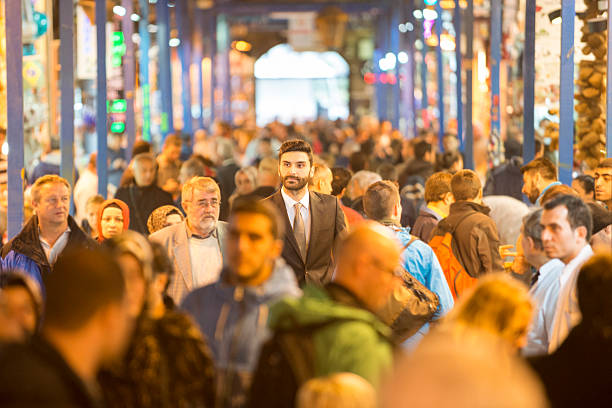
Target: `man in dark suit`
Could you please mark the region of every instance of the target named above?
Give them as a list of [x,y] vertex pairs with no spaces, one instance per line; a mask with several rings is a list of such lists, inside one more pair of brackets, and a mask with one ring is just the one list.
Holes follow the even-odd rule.
[[279,173],[282,183],[282,188],[268,198],[278,209],[286,224],[282,256],[293,269],[301,286],[307,283],[323,285],[331,281],[333,272],[333,253],[336,243],[341,237],[346,228],[344,216],[339,202],[335,196],[308,191],[308,183],[313,174],[313,155],[311,145],[301,140],[288,140],[283,143],[279,151]]

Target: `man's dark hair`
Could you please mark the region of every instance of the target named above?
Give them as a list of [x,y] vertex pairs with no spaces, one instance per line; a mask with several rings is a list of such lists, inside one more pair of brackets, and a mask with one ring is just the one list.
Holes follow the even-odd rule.
[[396,168],[393,164],[389,163],[383,163],[378,167],[376,172],[380,175],[383,180],[387,180],[395,182],[399,181],[398,180],[398,173]]
[[392,181],[384,180],[371,184],[366,191],[363,197],[363,204],[366,215],[371,219],[377,221],[381,221],[390,217],[394,206],[400,201],[399,192],[397,187]]
[[181,169],[185,168],[186,176],[187,181],[192,178],[197,176],[202,177],[206,175],[205,167],[201,160],[195,157],[192,157],[187,160],[181,165]]
[[425,154],[431,152],[432,150],[432,145],[425,141],[420,141],[416,143],[415,143],[413,147],[415,158],[418,160],[424,160]]
[[539,138],[536,137],[535,140],[535,152],[536,154],[540,152],[543,149],[544,145],[543,141]]
[[[523,147],[522,143],[517,140],[513,138],[509,138],[504,142],[505,158],[508,161],[515,157],[522,157],[523,153]],[[537,153],[537,148],[536,151]]]
[[152,146],[149,142],[142,140],[137,140],[136,142],[135,140],[132,150],[132,154],[131,156],[132,158],[142,153],[151,153],[153,150]]
[[593,193],[594,195],[594,178],[588,175],[578,175],[574,180],[578,181],[581,186],[585,192],[586,193],[588,194]]
[[175,134],[171,133],[166,136],[163,143],[163,147],[172,146],[182,146],[183,141],[180,135]]
[[447,193],[451,192],[451,181],[453,176],[449,173],[445,172],[437,172],[428,178],[425,184],[424,198],[427,203],[441,201]]
[[270,222],[271,234],[277,239],[282,239],[284,232],[284,225],[280,218],[278,211],[271,205],[267,202],[247,197],[239,197],[233,202],[229,219],[231,225],[231,219],[234,214],[257,214],[265,216]]
[[612,323],[612,294],[612,254],[608,252],[595,253],[582,267],[577,280],[577,291],[579,307],[582,314],[582,324],[599,331],[605,329],[609,330]]
[[468,169],[457,172],[451,179],[451,190],[456,201],[464,201],[473,199],[477,197],[482,187],[480,180],[475,172]]
[[592,235],[596,234],[609,225],[612,224],[612,211],[608,210],[601,205],[596,203],[591,202],[587,204],[592,214],[593,226]]
[[612,168],[612,158],[605,158],[598,164],[597,168]]
[[360,152],[353,152],[349,158],[349,166],[352,172],[355,173],[362,170],[367,170],[369,166],[368,163],[368,159],[367,155],[363,152],[359,151]]
[[440,155],[437,161],[436,165],[437,171],[447,171],[457,162],[462,159],[461,153],[457,151],[448,151]]
[[554,164],[548,159],[544,157],[534,160],[520,168],[522,174],[534,171],[540,174],[543,179],[557,181],[557,170]]
[[39,326],[42,314],[43,304],[41,289],[39,283],[25,274],[16,270],[12,270],[8,269],[0,273],[0,290],[12,288],[24,288],[28,294],[36,312],[36,326]]
[[303,152],[307,154],[309,159],[310,165],[312,167],[314,159],[312,149],[309,143],[305,141],[297,139],[287,140],[287,141],[283,142],[279,150],[279,162],[283,161],[282,160],[282,155],[288,152]]
[[542,249],[543,247],[541,236],[543,228],[540,222],[543,210],[539,208],[523,217],[522,232],[524,236],[533,239],[534,245],[537,249]]
[[72,248],[64,251],[59,257],[53,268],[52,272],[45,277],[46,302],[44,325],[65,330],[74,330],[82,327],[102,308],[113,303],[120,303],[124,300],[125,288],[124,278],[118,264],[108,252],[98,249]]
[[352,177],[351,171],[345,168],[339,167],[335,167],[331,169],[333,177],[332,184],[332,195],[337,196],[342,193],[342,192],[347,186],[349,182]]
[[567,218],[572,230],[576,230],[577,228],[582,226],[586,228],[587,231],[586,238],[587,243],[590,239],[592,234],[593,226],[592,216],[589,207],[578,197],[570,195],[561,195],[544,204],[544,210],[552,210],[557,207],[561,206],[565,206],[568,212]]

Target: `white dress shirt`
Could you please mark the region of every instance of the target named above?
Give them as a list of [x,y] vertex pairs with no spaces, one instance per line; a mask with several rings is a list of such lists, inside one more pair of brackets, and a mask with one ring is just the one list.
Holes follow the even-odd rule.
[[[307,246],[309,242],[311,225],[311,220],[309,210],[309,192],[308,189],[306,193],[299,202],[302,206],[300,211],[304,224],[306,236],[306,240]],[[295,204],[299,201],[295,201],[295,200],[285,193],[284,186],[281,190],[281,194],[283,198],[285,204],[288,217],[292,228],[294,223],[295,217]]]
[[560,284],[560,277],[565,265],[559,259],[552,259],[539,268],[540,275],[536,283],[530,290],[530,294],[535,304],[535,310],[531,328],[528,334],[527,344],[523,349],[523,355],[528,356],[533,356],[547,354],[549,346],[549,340],[558,299]]
[[69,239],[70,231],[71,233],[70,227],[66,227],[68,228],[63,232],[52,246],[41,237],[39,232],[41,246],[47,258],[49,265],[53,266],[56,261],[59,254],[63,251],[67,244]]
[[553,320],[553,324],[549,346],[549,353],[554,352],[563,342],[573,327],[574,327],[581,321],[581,314],[579,308],[576,288],[577,278],[582,265],[594,254],[591,246],[587,244],[578,254],[573,260],[566,264],[560,277],[560,288],[555,315]]

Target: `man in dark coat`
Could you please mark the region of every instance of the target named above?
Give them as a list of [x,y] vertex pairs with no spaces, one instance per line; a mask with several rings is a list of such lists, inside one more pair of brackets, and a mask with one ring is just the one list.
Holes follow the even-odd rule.
[[612,255],[608,252],[603,252],[592,257],[582,268],[577,280],[578,301],[582,317],[581,323],[572,330],[564,342],[553,354],[531,359],[530,363],[543,382],[552,407],[578,407],[612,406],[612,339],[610,332],[612,324]]
[[68,250],[58,259],[53,272],[47,278],[45,316],[41,334],[26,344],[9,344],[0,346],[0,406],[5,407],[31,407],[38,406],[61,407],[100,407],[96,379],[99,368],[119,357],[125,346],[130,334],[131,321],[125,306],[127,302],[124,279],[120,268],[114,259],[99,250]]
[[311,192],[307,188],[309,180],[313,175],[313,156],[311,146],[306,142],[299,140],[290,140],[283,143],[279,152],[279,172],[282,182],[282,188],[267,199],[277,207],[281,216],[285,221],[284,245],[282,256],[294,271],[301,286],[307,283],[323,285],[331,280],[334,266],[332,254],[336,244],[346,229],[344,214],[337,198],[330,195]]
[[221,193],[220,220],[226,221],[229,215],[229,198],[236,188],[235,179],[235,174],[240,168],[236,163],[234,157],[234,146],[232,141],[228,139],[219,139],[217,142],[217,154],[220,164],[216,172],[216,177]]
[[148,153],[142,153],[133,158],[134,184],[124,187],[119,188],[114,197],[121,200],[127,204],[130,212],[130,222],[129,229],[136,231],[146,236],[148,235],[147,220],[151,213],[156,209],[164,205],[174,205],[172,195],[158,187],[155,182],[156,168],[156,162],[154,157]]
[[454,200],[451,190],[450,184],[452,177],[451,173],[443,172],[438,172],[431,176],[425,184],[425,191],[424,195],[427,205],[421,209],[412,229],[411,232],[425,242],[428,243],[432,237],[432,233],[440,220],[448,216],[450,206]]
[[488,273],[504,271],[502,259],[499,250],[499,237],[495,223],[488,215],[491,211],[488,207],[482,204],[482,190],[481,183],[476,173],[471,170],[463,170],[456,173],[451,180],[451,190],[456,201],[451,205],[449,216],[440,221],[433,232],[432,237],[438,235],[442,236],[447,232],[453,233],[453,251],[458,260],[470,276],[476,278]]
[[32,202],[35,213],[29,220],[18,235],[17,235],[3,247],[1,255],[4,259],[4,266],[21,269],[28,273],[42,285],[42,281],[50,271],[58,257],[65,249],[77,246],[84,247],[92,247],[97,246],[78,226],[74,220],[69,214],[70,202],[70,186],[68,181],[56,175],[48,175],[40,178],[35,182],[31,190]]

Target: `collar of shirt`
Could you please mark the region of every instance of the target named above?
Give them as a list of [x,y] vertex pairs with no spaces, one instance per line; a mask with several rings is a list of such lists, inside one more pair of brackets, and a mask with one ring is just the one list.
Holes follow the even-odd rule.
[[[52,247],[42,236],[40,232],[40,227],[38,227],[39,238],[42,244],[46,245],[50,250]],[[71,231],[70,227],[68,225],[66,229],[62,234],[60,234],[58,238],[54,244],[55,247],[55,245],[64,235],[68,235]]]
[[[286,193],[284,188],[285,187],[281,188],[281,194],[285,203],[288,215],[290,213],[289,210],[293,210],[295,205],[299,201],[297,201],[292,198],[287,194]],[[309,190],[307,190],[306,193],[299,202],[302,206],[307,210],[309,210]]]
[[540,273],[540,279],[544,278],[544,277],[550,273],[557,271],[559,271],[559,272],[563,269],[564,265],[559,259],[551,259],[540,267],[539,271]]
[[587,244],[585,247],[583,247],[576,257],[566,264],[565,265],[563,272],[561,276],[561,282],[563,286],[574,274],[574,271],[581,267],[583,263],[591,257],[594,253],[590,245]]
[[538,205],[539,207],[541,199],[547,190],[552,187],[558,185],[562,184],[561,182],[557,181],[551,183],[543,189],[536,201],[536,205]]
[[206,239],[212,237],[217,238],[218,236],[217,227],[215,226],[213,230],[208,236],[204,236],[200,235],[194,233],[189,225],[189,224],[188,220],[185,220],[185,226],[187,233],[188,239],[194,238],[197,239]]
[[429,212],[430,213],[438,218],[438,221],[446,217],[445,215],[440,212],[435,208],[428,205],[429,206],[425,207],[425,211]]

